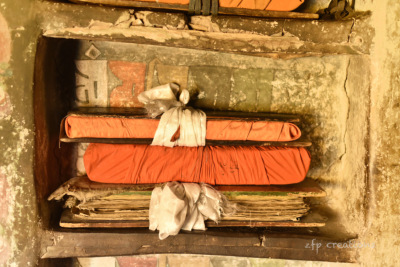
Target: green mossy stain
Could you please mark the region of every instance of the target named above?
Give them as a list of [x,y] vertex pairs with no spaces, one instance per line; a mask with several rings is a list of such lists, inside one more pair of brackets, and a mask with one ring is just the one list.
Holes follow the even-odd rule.
[[242,196],[246,195],[253,196],[286,196],[297,195],[300,193],[282,192],[223,192],[224,195],[228,197]]
[[117,194],[115,195],[151,195],[152,193],[152,191],[131,191],[129,192],[125,192]]

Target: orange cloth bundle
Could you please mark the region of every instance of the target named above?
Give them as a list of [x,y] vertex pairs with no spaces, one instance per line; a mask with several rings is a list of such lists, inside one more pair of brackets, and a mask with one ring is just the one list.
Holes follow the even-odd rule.
[[[73,138],[81,138],[85,137],[100,138],[153,138],[157,129],[159,122],[157,119],[133,119],[105,117],[75,116],[68,116],[65,121],[65,130],[68,137]],[[297,140],[301,135],[301,131],[296,125],[289,123],[270,121],[255,121],[217,120],[208,120],[206,124],[206,140],[233,140],[244,141],[248,140],[255,141],[279,141],[283,142]]]
[[[219,7],[236,8],[255,9],[259,10],[282,11],[291,11],[295,9],[301,5],[305,0],[219,0]],[[189,5],[190,0],[141,0],[139,1],[153,2],[173,4]]]
[[310,154],[305,148],[237,146],[176,147],[172,148],[146,145],[120,145],[91,143],[88,147],[84,156],[84,164],[90,180],[103,183],[123,183],[136,184],[161,183],[173,181],[215,184],[220,185],[254,185],[287,184],[299,183],[304,180],[310,165]]

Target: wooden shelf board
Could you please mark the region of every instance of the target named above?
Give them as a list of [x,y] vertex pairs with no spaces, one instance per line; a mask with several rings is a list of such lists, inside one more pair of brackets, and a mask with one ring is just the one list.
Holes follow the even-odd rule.
[[[175,236],[171,236],[164,240],[160,240],[158,232],[154,232],[144,228],[123,228],[115,229],[109,228],[85,229],[61,228],[44,231],[41,237],[41,243],[40,258],[47,258],[95,257],[137,255],[162,254],[193,254],[266,258],[314,261],[347,262],[355,263],[356,249],[332,249],[327,246],[328,243],[335,242],[344,243],[354,239],[354,237],[337,238],[336,236],[319,234],[317,229],[301,228],[282,228],[276,227],[267,229],[257,228],[249,230],[241,228],[210,228],[206,231],[200,231],[182,232]],[[309,248],[309,243],[320,244],[319,253]]]
[[[284,114],[260,113],[241,112],[221,111],[207,111],[206,109],[207,120],[230,120],[253,121],[278,121],[294,123],[300,121],[300,116]],[[152,118],[147,115],[144,108],[123,108],[101,107],[91,107],[89,108],[80,108],[74,109],[68,112],[68,116],[102,117],[124,118],[147,119],[160,119],[160,117]],[[261,141],[239,141],[217,140],[206,140],[206,146],[263,146],[286,147],[308,147],[313,144],[308,140],[300,139],[295,141],[285,142]],[[144,139],[132,138],[92,138],[88,137],[82,138],[70,138],[66,135],[64,119],[61,124],[60,133],[60,141],[67,143],[99,143],[122,144],[140,144],[147,145],[153,143],[151,138]]]
[[[206,114],[208,120],[229,120],[252,121],[276,121],[296,123],[301,121],[299,115],[283,114],[272,113],[258,112],[245,112],[225,111],[203,110]],[[133,108],[115,107],[82,107],[73,109],[68,112],[68,116],[72,115],[81,116],[94,116],[124,118],[151,119],[159,120],[160,116],[153,118],[147,115],[145,108],[139,108],[131,107]]]
[[[212,140],[206,140],[206,146],[261,146],[284,147],[308,147],[312,145],[312,142],[305,140],[299,140],[287,142],[277,142],[255,141],[234,141]],[[153,139],[121,138],[70,138],[64,133],[60,139],[61,142],[68,143],[97,143],[120,144],[136,144],[147,145],[151,144]]]

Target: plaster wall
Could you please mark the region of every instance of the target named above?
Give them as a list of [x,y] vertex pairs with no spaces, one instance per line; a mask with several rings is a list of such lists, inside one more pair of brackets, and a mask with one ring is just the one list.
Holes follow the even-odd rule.
[[370,153],[369,167],[370,177],[370,190],[367,196],[367,223],[362,232],[362,240],[369,242],[376,242],[376,249],[372,252],[360,251],[360,260],[368,266],[400,266],[400,261],[398,257],[400,251],[399,218],[399,195],[400,191],[399,182],[400,178],[399,157],[400,131],[398,126],[400,91],[400,67],[398,63],[400,59],[400,32],[400,2],[393,0],[374,2],[373,7],[372,25],[376,28],[375,44],[371,57],[371,71],[372,79],[371,86]]
[[36,198],[34,189],[33,170],[34,130],[32,108],[32,96],[33,66],[36,44],[36,38],[38,34],[37,27],[33,20],[33,1],[25,0],[21,1],[0,1],[0,152],[0,265],[11,266],[35,266],[38,260],[37,254],[38,244],[38,239],[36,209]]

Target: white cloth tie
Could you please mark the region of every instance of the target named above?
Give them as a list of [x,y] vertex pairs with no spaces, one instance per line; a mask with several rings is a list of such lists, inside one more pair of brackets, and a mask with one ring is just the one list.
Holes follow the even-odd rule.
[[[171,147],[178,146],[186,146],[190,147],[205,146],[206,126],[206,114],[200,110],[184,106],[189,102],[190,96],[189,91],[183,89],[178,101],[176,100],[176,96],[179,90],[179,86],[175,84],[171,83],[170,84],[162,85],[141,93],[138,97],[138,100],[144,104],[150,116],[155,117],[164,112],[164,113],[161,117],[157,130],[153,139],[152,145]],[[180,137],[175,141],[171,141],[171,139],[178,129],[180,127]]]
[[149,217],[150,223],[149,230],[159,230],[159,238],[162,240],[171,235],[177,235],[180,229],[189,231],[194,230],[206,230],[204,221],[210,219],[218,223],[220,220],[223,207],[223,200],[219,192],[205,184],[186,183],[172,182],[168,182],[163,189],[161,187],[157,187],[153,190],[150,203]]

